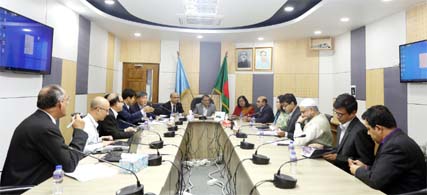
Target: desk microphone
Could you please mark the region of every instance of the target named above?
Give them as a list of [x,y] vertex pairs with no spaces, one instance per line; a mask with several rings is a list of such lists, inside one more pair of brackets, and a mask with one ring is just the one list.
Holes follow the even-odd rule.
[[[264,143],[258,146],[255,152],[252,156],[252,160],[254,164],[263,165],[269,164],[269,162],[270,158],[264,155],[258,154],[257,153],[258,149],[262,146],[278,142],[287,140],[290,138],[283,138],[285,139],[280,139],[270,142]],[[306,136],[307,135],[303,134],[301,135],[293,138],[301,138]]]
[[[163,144],[164,144],[160,134],[158,132],[151,130],[146,129],[145,131],[153,132],[158,135],[159,139],[159,141],[154,141],[149,144],[149,147],[152,149],[159,149],[163,148]],[[121,119],[118,120],[133,127],[137,128],[139,130],[143,128],[140,126],[138,126],[128,122]]]
[[116,195],[143,195],[144,193],[144,186],[140,183],[139,179],[135,173],[135,172],[131,170],[112,163],[100,158],[98,158],[94,156],[89,154],[85,154],[85,153],[78,150],[70,146],[64,146],[66,149],[77,152],[87,157],[87,156],[98,160],[127,171],[133,174],[135,177],[137,181],[136,185],[131,185],[124,187],[120,189],[116,192]]
[[276,187],[283,189],[288,189],[295,188],[297,181],[297,179],[285,174],[281,174],[280,171],[282,167],[286,164],[293,162],[295,162],[306,159],[308,158],[302,158],[300,159],[287,161],[281,164],[277,172],[277,173],[274,174],[274,178],[273,183]]

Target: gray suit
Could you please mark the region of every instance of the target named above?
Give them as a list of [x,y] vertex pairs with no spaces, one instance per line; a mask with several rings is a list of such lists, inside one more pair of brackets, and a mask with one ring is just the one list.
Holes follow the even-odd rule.
[[[198,103],[193,110],[193,112],[194,114],[203,115],[203,109],[204,105],[202,103]],[[216,108],[214,104],[212,102],[208,107],[206,116],[210,116],[214,114],[216,110]]]

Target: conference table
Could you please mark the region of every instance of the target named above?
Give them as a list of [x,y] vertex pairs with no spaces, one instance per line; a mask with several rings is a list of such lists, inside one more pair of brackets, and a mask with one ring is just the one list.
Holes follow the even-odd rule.
[[[243,140],[234,136],[235,131],[222,126],[220,122],[209,120],[195,120],[179,126],[175,137],[171,138],[162,137],[164,147],[158,150],[164,161],[160,166],[149,166],[136,173],[144,187],[144,192],[150,192],[155,194],[176,195],[179,175],[177,168],[181,167],[182,160],[205,159],[216,160],[220,155],[229,174],[236,174],[236,178],[231,180],[230,184],[235,186],[234,194],[248,194],[256,183],[263,180],[271,180],[281,164],[289,160],[289,151],[287,146],[279,146],[273,143],[265,145],[259,148],[258,153],[270,157],[270,163],[266,165],[255,165],[250,159],[255,151],[254,149],[250,150],[240,149],[239,144]],[[294,174],[297,180],[296,188],[290,189],[278,189],[270,182],[263,183],[254,190],[253,194],[267,195],[278,194],[358,194],[383,194],[382,192],[371,188],[353,176],[340,169],[323,159],[305,159],[297,162],[297,168]],[[119,173],[114,175],[81,182],[69,177],[65,177],[63,183],[64,194],[113,194],[120,188],[137,183],[132,174]],[[240,131],[249,134],[245,141],[255,144],[255,148],[261,144],[284,138],[272,136],[258,136],[257,124],[253,126],[243,124]],[[150,131],[142,131],[141,136],[141,142],[132,146],[137,147],[137,153],[148,154],[156,154],[157,150],[147,147],[150,142],[159,140],[159,136]],[[26,192],[25,194],[51,194],[52,182],[51,178]],[[150,125],[151,129],[161,135],[168,131],[166,123],[157,122]],[[87,164],[100,164],[114,167],[87,157],[79,161],[79,166]],[[290,174],[289,166],[285,165],[280,171],[284,174]],[[301,158],[301,147],[296,147],[297,157]],[[175,166],[168,161],[174,162]]]

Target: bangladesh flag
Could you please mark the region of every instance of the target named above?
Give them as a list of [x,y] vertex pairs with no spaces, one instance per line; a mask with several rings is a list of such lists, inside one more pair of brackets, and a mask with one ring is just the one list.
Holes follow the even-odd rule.
[[229,89],[228,82],[227,59],[227,55],[226,55],[221,66],[221,68],[217,77],[216,82],[214,87],[214,91],[220,95],[221,95],[222,112],[229,113]]

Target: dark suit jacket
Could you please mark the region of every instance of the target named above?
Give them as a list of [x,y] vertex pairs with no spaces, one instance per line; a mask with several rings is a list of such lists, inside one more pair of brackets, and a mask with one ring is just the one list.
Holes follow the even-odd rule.
[[[160,115],[165,115],[170,116],[170,114],[172,111],[172,109],[170,101],[167,102],[163,104],[159,104],[159,105],[156,109],[155,114]],[[176,113],[184,113],[184,111],[181,103],[179,101],[176,105]]]
[[[64,172],[73,172],[78,164],[79,160],[84,157],[75,151],[68,150],[59,128],[52,122],[50,117],[41,110],[37,111],[24,120],[15,130],[11,141],[3,169],[1,181],[1,186],[14,185],[37,185],[51,177],[56,165],[62,165]],[[88,136],[82,129],[74,129],[72,142],[68,145],[80,151],[83,151]]]
[[258,107],[255,116],[256,119],[254,120],[258,123],[272,123],[274,120],[274,116],[272,108],[267,104],[266,104],[262,110],[261,112],[259,108]]
[[115,139],[122,139],[129,138],[135,133],[133,132],[124,132],[124,130],[119,128],[118,121],[115,117],[113,112],[110,107],[109,113],[103,121],[99,121],[98,123],[99,125],[97,128],[99,132],[100,136],[106,136],[110,135]]
[[[141,110],[138,104],[136,103],[130,106],[130,112],[131,114],[139,112],[142,116]],[[154,119],[156,118],[156,115],[153,113],[146,113],[147,116],[145,117],[150,118],[150,117]],[[140,119],[135,122],[136,123],[144,122],[143,121],[141,117]],[[149,103],[148,102],[146,106],[151,106],[151,107],[153,106]]]
[[[347,159],[350,157],[355,160],[359,160],[365,164],[372,165],[374,160],[374,151],[375,145],[372,139],[367,133],[367,129],[360,121],[356,116],[350,123],[346,130],[346,131],[342,140],[338,145],[335,151],[337,155],[336,159],[333,163],[337,166],[346,171],[350,172]],[[341,134],[341,129],[339,126],[337,129],[337,140],[338,142]]]
[[141,120],[143,116],[141,112],[137,112],[131,113],[130,108],[131,108],[129,105],[129,110],[126,105],[123,105],[123,108],[121,112],[118,112],[118,117],[116,118],[121,119],[118,122],[120,129],[125,129],[131,125],[129,125],[120,121],[121,120],[137,125],[138,122],[141,122]]
[[298,119],[301,114],[300,111],[299,107],[297,106],[292,114],[292,115],[287,123],[287,127],[283,130],[287,132],[287,136],[288,138],[293,140],[294,130],[295,132],[295,126]]
[[372,166],[366,169],[362,167],[356,170],[355,176],[371,187],[380,190],[385,193],[390,194],[399,194],[418,190],[426,188],[426,165],[423,154],[417,143],[400,130],[396,130],[388,139],[385,143],[380,145],[377,152],[375,160]]

